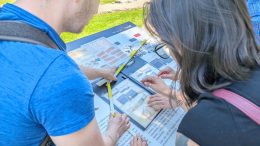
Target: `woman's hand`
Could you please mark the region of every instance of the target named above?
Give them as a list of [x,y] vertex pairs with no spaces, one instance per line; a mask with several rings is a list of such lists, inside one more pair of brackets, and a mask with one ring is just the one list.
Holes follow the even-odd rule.
[[115,116],[115,117],[110,116],[108,123],[108,127],[106,135],[108,137],[112,140],[115,145],[118,140],[123,134],[125,132],[130,128],[130,124],[129,119],[126,115],[118,114],[118,112]]
[[174,81],[176,80],[176,76],[175,78],[176,73],[172,68],[168,67],[167,67],[163,69],[158,73],[158,77],[162,78],[163,79],[170,79]]
[[131,146],[148,146],[147,141],[146,143],[146,139],[145,141],[141,136],[137,135],[138,136],[133,136],[135,137],[131,140],[130,145]]
[[169,96],[171,94],[171,90],[170,87],[168,87],[160,77],[153,76],[149,76],[140,81],[144,84],[144,85],[151,88],[158,93],[163,94],[161,95]]
[[177,104],[176,105],[176,101],[173,101],[175,100],[170,98],[170,97],[159,94],[155,94],[155,95],[150,96],[148,101],[148,105],[154,109],[154,110],[158,111],[162,109],[166,109],[175,108]]

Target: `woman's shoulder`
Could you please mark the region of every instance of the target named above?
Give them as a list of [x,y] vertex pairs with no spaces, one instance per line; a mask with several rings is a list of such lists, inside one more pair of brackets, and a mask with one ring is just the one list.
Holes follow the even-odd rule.
[[[210,146],[219,145],[235,145],[240,146],[243,142],[251,140],[252,142],[257,141],[260,143],[260,140],[254,140],[255,135],[249,134],[246,136],[243,134],[250,132],[260,136],[260,129],[242,113],[237,109],[225,101],[214,96],[210,93],[205,93],[200,96],[200,100],[198,102],[196,106],[189,110],[183,119],[179,127],[178,132],[183,134],[190,138],[197,143],[201,145],[212,145]],[[251,145],[254,146],[254,144]]]
[[231,113],[229,108],[226,102],[223,100],[215,98],[211,93],[205,93],[200,96],[200,98],[195,106],[190,109],[184,117],[179,127],[179,131],[181,129],[185,129],[190,128],[195,130],[192,131],[198,131],[205,132],[209,131],[208,128],[212,130],[217,129],[223,124],[234,122],[232,116],[230,116]]

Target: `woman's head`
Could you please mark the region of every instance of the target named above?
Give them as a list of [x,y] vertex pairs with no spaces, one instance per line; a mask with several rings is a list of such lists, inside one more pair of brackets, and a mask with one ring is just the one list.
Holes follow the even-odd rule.
[[258,65],[260,64],[259,52],[260,52],[259,48],[257,48],[253,30],[251,24],[246,5],[244,0],[151,0],[151,2],[147,4],[146,11],[145,22],[146,26],[151,33],[158,36],[170,49],[173,56],[179,64],[179,77],[183,91],[188,98],[189,104],[196,100],[199,94],[217,88],[220,81],[224,79],[228,81],[245,80],[250,76],[250,71]]

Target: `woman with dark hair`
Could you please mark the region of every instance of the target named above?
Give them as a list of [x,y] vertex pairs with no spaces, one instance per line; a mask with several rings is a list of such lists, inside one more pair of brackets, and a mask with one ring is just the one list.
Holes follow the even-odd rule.
[[[176,75],[181,85],[181,91],[189,108],[189,110],[183,119],[178,130],[176,146],[185,146],[191,144],[205,146],[260,146],[260,126],[239,109],[234,106],[230,103],[212,94],[215,90],[224,89],[241,96],[249,101],[259,109],[260,103],[260,48],[257,46],[250,18],[248,12],[245,0],[152,0],[146,7],[146,12],[145,23],[148,30],[154,35],[158,37],[167,45],[170,50],[171,55],[175,58],[179,66]],[[159,88],[154,81],[147,80],[146,84],[151,85],[155,88]]]

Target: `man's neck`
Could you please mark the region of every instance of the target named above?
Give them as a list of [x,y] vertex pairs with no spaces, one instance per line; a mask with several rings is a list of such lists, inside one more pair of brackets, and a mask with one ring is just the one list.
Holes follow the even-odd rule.
[[60,14],[59,16],[58,10],[53,7],[49,5],[47,5],[47,1],[37,2],[37,0],[28,2],[27,0],[21,0],[16,2],[13,4],[23,9],[36,16],[45,22],[49,25],[59,34],[60,34],[63,32],[62,27],[62,18]]

